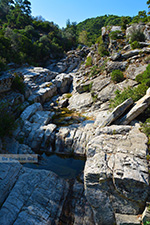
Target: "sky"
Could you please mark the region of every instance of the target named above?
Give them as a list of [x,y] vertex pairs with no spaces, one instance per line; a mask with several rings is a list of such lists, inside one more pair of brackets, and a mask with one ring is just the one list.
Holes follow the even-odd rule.
[[148,8],[146,2],[148,0],[30,0],[31,4],[32,14],[32,16],[36,17],[37,16],[42,16],[45,20],[52,21],[56,24],[61,28],[66,26],[66,22],[69,18],[70,22],[76,22],[78,23],[83,21],[86,19],[99,16],[102,16],[106,14],[122,16],[132,16],[130,17],[137,15],[139,11],[143,11],[144,10],[148,11]]

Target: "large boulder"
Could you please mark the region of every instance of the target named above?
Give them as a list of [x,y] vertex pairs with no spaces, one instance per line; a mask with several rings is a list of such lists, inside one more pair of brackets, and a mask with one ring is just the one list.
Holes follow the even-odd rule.
[[17,225],[24,224],[28,225],[35,224],[58,224],[60,215],[62,211],[63,205],[67,195],[68,191],[68,184],[64,180],[60,178],[52,172],[43,170],[35,170],[23,167],[16,163],[12,164],[4,164],[0,163],[0,190],[0,199],[1,203],[0,216],[1,225],[9,225],[13,224]]
[[115,220],[115,213],[135,215],[140,214],[144,208],[146,200],[149,194],[148,169],[146,158],[147,146],[147,139],[145,135],[139,131],[139,127],[123,126],[119,126],[113,125],[113,126],[102,128],[97,128],[95,135],[87,145],[87,159],[84,171],[85,193],[88,201],[92,208],[94,215],[95,223],[101,225],[114,224]]
[[1,75],[0,78],[0,93],[2,93],[10,90],[11,88],[12,83],[14,78],[11,74],[3,74],[5,75]]

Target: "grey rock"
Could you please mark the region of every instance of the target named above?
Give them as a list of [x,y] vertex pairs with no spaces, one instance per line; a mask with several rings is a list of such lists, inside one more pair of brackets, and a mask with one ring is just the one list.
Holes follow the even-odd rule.
[[147,140],[146,136],[142,133],[141,133],[137,127],[133,128],[129,126],[109,126],[111,127],[106,127],[95,132],[95,137],[88,142],[86,149],[87,160],[85,165],[84,174],[85,193],[88,201],[92,208],[94,215],[95,220],[99,221],[98,225],[99,224],[111,224],[115,221],[114,217],[114,213],[117,212],[122,214],[126,214],[137,215],[140,211],[141,207],[144,208],[145,202],[147,198],[149,192],[148,175],[148,168],[146,160],[146,156],[147,146],[146,147]]
[[146,206],[146,207],[142,215],[142,221],[144,225],[146,222],[150,222],[150,208],[149,210],[150,205],[148,202]]
[[135,79],[137,75],[142,73],[146,70],[147,64],[144,65],[140,64],[136,65],[138,64],[133,64],[129,65],[129,66],[125,72],[125,74],[127,78],[135,80]]
[[140,225],[141,223],[139,218],[138,215],[130,215],[120,214],[116,213],[115,215],[116,219],[116,225]]
[[23,121],[28,120],[35,112],[43,109],[41,104],[39,103],[35,103],[29,106],[22,112],[21,116],[20,116]]
[[106,69],[108,73],[112,72],[114,70],[125,70],[127,66],[128,62],[124,61],[125,62],[115,62],[109,61],[108,60]]
[[66,92],[66,93],[69,92],[70,86],[72,82],[73,78],[71,74],[67,74],[63,73],[58,75],[57,75],[55,79],[54,81],[53,79],[53,83],[56,85],[58,93],[62,94]]
[[101,127],[107,126],[114,122],[116,120],[133,104],[133,100],[134,99],[130,98],[126,100],[121,104],[114,109],[109,115],[102,123],[103,124],[98,125]]
[[121,53],[119,52],[117,53],[113,53],[115,54],[111,55],[111,59],[114,61],[115,61],[121,58]]
[[80,94],[76,93],[70,98],[69,99],[69,104],[68,108],[71,109],[80,110],[81,112],[83,108],[84,109],[90,106],[91,106],[91,105],[93,101],[93,100],[90,93],[84,93]]
[[0,93],[2,93],[10,90],[11,88],[12,83],[14,78],[11,74],[4,74],[0,76]]
[[[21,170],[18,179],[15,179],[16,174],[12,173],[14,169],[18,173],[18,169],[17,164],[14,165],[10,164],[8,165],[4,164],[0,164],[1,172],[1,181],[2,185],[0,185],[1,189],[6,192],[7,187],[13,187],[10,193],[4,203],[4,196],[2,200],[3,205],[0,210],[0,217],[1,225],[11,225],[12,223],[16,225],[25,224],[41,224],[54,223],[58,224],[59,219],[62,209],[68,190],[68,184],[63,180],[50,171],[41,170],[36,170],[25,168],[19,169]],[[11,186],[8,186],[6,182],[10,181],[11,179],[12,183]],[[11,172],[12,177],[7,177]]]
[[120,120],[120,124],[128,125],[126,124],[128,124],[139,115],[150,105],[150,87],[147,91],[146,95],[136,102],[133,108]]

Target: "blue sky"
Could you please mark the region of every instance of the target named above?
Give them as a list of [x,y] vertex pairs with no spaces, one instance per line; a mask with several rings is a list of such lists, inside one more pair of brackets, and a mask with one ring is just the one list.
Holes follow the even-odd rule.
[[31,3],[32,13],[33,16],[38,16],[40,15],[45,19],[49,21],[53,21],[54,23],[58,24],[60,28],[66,26],[66,22],[68,18],[72,22],[77,22],[77,23],[81,22],[86,19],[89,18],[100,16],[107,14],[110,14],[122,16],[134,16],[138,14],[138,11],[146,10],[147,12],[148,8],[146,2],[148,0],[41,0],[30,0]]

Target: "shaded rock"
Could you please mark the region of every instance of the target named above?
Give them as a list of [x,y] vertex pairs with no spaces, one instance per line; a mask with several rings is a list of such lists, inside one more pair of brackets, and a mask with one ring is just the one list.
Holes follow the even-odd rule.
[[127,78],[135,80],[135,79],[137,75],[142,73],[146,70],[147,64],[143,65],[139,64],[138,65],[136,64],[133,64],[129,65],[129,66],[125,72],[125,75]]
[[147,91],[146,95],[136,102],[133,108],[118,122],[121,124],[127,125],[128,124],[139,115],[150,105],[150,87]]
[[116,213],[115,215],[116,219],[116,225],[140,225],[141,223],[139,217],[136,215],[130,215],[120,214]]
[[142,221],[144,225],[146,222],[150,222],[150,207],[149,209],[150,205],[148,202],[146,206],[146,207],[142,215]]
[[[12,179],[11,189],[9,185],[10,191],[9,195],[3,204],[0,210],[0,217],[1,225],[11,225],[13,222],[15,225],[26,224],[43,224],[51,223],[58,224],[59,219],[62,209],[68,190],[68,184],[62,179],[57,176],[52,172],[43,170],[36,170],[25,168],[20,168],[20,172],[19,177],[13,180],[15,178],[16,174],[12,173],[12,172],[17,171],[17,175],[18,174],[18,165],[8,164],[10,165],[4,164],[0,165],[1,176],[2,178],[0,182],[3,184],[0,187],[4,189],[5,184],[5,190],[4,194],[6,193],[6,189],[8,186],[6,182],[8,182]],[[12,178],[11,179],[10,180],[8,176],[11,172]]]
[[87,160],[85,165],[84,174],[85,191],[86,197],[88,201],[91,206],[98,224],[111,224],[115,221],[114,217],[114,213],[128,214],[135,215],[140,214],[144,208],[146,199],[147,199],[149,191],[148,176],[148,168],[146,160],[146,156],[147,146],[146,147],[147,140],[146,136],[142,133],[136,127],[124,126],[120,127],[115,125],[98,130],[95,133],[95,137],[88,142],[87,149]]
[[133,103],[133,99],[131,98],[126,100],[123,102],[123,103],[116,107],[104,121],[98,126],[102,127],[110,125],[110,124],[121,116]]
[[113,98],[114,96],[115,98],[115,92],[118,88],[116,87],[118,86],[113,83],[111,83],[109,84],[101,90],[98,94],[97,99],[103,102],[105,102]]
[[54,85],[56,85],[58,93],[62,94],[65,93],[69,92],[70,86],[72,82],[73,78],[71,75],[72,74],[67,74],[63,73],[58,75],[57,75],[55,79],[56,80],[53,80]]
[[41,104],[39,103],[35,103],[29,106],[22,112],[21,116],[20,116],[23,121],[28,120],[36,111],[41,110],[43,109]]
[[80,85],[76,86],[76,89],[79,94],[86,92],[89,92],[90,90],[90,86],[92,86],[92,82],[91,81],[87,81],[87,82],[79,84]]
[[108,73],[112,72],[114,70],[125,70],[127,66],[128,62],[124,61],[126,62],[113,62],[109,61],[108,60],[106,69]]
[[111,59],[114,61],[115,61],[121,58],[121,53],[120,52],[116,52],[118,53],[113,53],[115,54],[111,55]]
[[0,93],[2,93],[10,90],[11,88],[12,83],[14,78],[11,74],[3,74],[5,75],[1,75],[0,78]]

